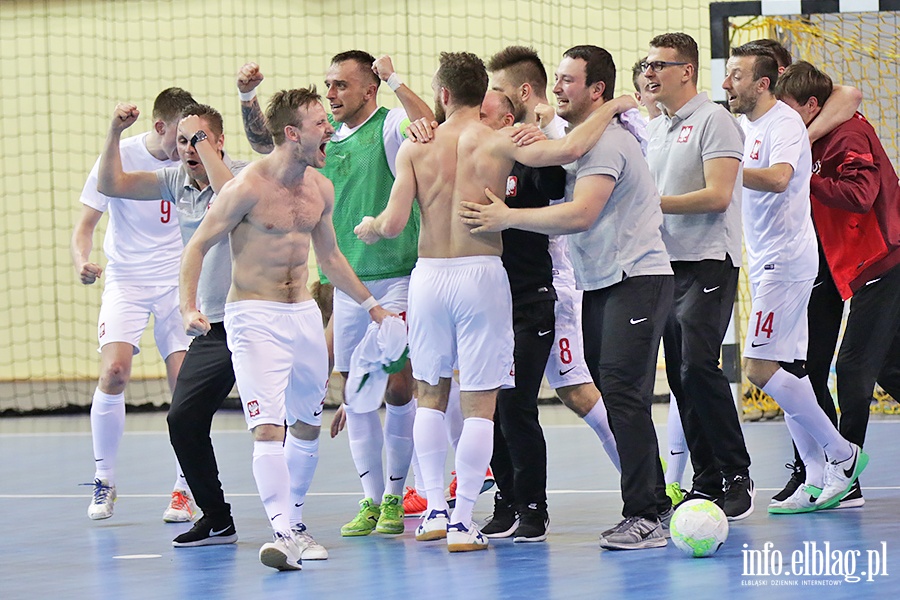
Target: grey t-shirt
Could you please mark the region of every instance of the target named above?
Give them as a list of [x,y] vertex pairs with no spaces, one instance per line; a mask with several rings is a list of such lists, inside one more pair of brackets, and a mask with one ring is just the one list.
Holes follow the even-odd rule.
[[[180,230],[184,244],[188,242],[199,226],[209,207],[214,201],[216,196],[211,185],[200,191],[192,185],[190,177],[182,166],[162,169],[155,172],[159,183],[162,198],[174,204],[178,218]],[[211,248],[204,258],[198,285],[198,309],[213,323],[224,322],[224,306],[231,284],[231,259],[229,238],[226,238]],[[237,175],[248,163],[244,161],[233,161],[225,154],[222,159],[233,174]]]
[[[637,139],[615,120],[607,128],[596,145],[574,164],[575,180],[592,175],[606,175],[614,178],[616,182],[610,197],[595,223],[586,231],[569,236],[571,255],[578,289],[595,290],[611,286],[628,277],[647,275],[669,275],[673,273],[661,234],[662,216],[658,193]],[[573,187],[567,190],[567,200],[571,200]]]
[[[648,130],[650,137],[647,159],[661,196],[679,195],[703,189],[706,185],[703,167],[704,161],[725,157],[737,159],[740,165],[743,158],[744,135],[737,120],[724,108],[708,99],[706,93],[700,93],[689,101],[671,117],[664,114],[651,122]],[[739,171],[728,209],[722,213],[682,214],[664,214],[663,239],[672,261],[724,260],[727,253],[735,267],[741,266],[741,214],[742,166]]]

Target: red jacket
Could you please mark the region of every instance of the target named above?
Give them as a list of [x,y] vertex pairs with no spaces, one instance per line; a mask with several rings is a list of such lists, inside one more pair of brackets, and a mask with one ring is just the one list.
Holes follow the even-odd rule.
[[900,186],[897,175],[874,129],[861,114],[857,114],[812,145],[813,172],[811,182],[812,218],[834,281],[843,299],[848,299],[861,287],[900,263]]

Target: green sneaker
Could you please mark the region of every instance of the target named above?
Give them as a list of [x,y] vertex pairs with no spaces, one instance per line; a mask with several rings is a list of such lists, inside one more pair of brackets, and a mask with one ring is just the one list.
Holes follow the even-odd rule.
[[369,535],[375,528],[378,522],[381,513],[379,505],[376,505],[372,498],[365,498],[359,502],[360,510],[357,516],[351,521],[341,527],[341,535],[345,537],[362,536]]
[[378,533],[387,534],[402,534],[404,531],[404,511],[402,497],[398,495],[385,494],[381,506],[381,513],[375,529]]
[[666,495],[671,499],[673,507],[684,501],[684,492],[680,486],[679,482],[674,482],[666,485]]

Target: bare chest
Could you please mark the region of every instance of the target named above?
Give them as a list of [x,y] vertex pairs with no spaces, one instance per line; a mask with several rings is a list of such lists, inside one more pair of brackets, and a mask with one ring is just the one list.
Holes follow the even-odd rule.
[[297,193],[291,193],[284,191],[279,191],[266,196],[264,200],[258,203],[246,218],[250,224],[264,233],[279,234],[285,234],[294,232],[303,233],[309,233],[318,223],[324,210],[324,203],[319,195],[305,190]]

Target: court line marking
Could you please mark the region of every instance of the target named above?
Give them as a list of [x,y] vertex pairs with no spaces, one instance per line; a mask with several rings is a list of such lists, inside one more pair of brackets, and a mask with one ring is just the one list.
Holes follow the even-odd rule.
[[[91,494],[0,494],[0,499],[30,499],[34,500],[45,499],[78,499],[89,498]],[[566,495],[605,494],[620,493],[620,489],[570,489],[548,490],[547,495]],[[351,492],[309,492],[306,496],[326,497],[360,496],[358,491]],[[169,498],[171,494],[119,494],[117,498]],[[865,486],[866,491],[900,491],[900,486]],[[257,498],[259,493],[253,492],[246,493],[227,493],[225,497],[244,498]],[[758,488],[757,491],[780,491],[781,488]]]

